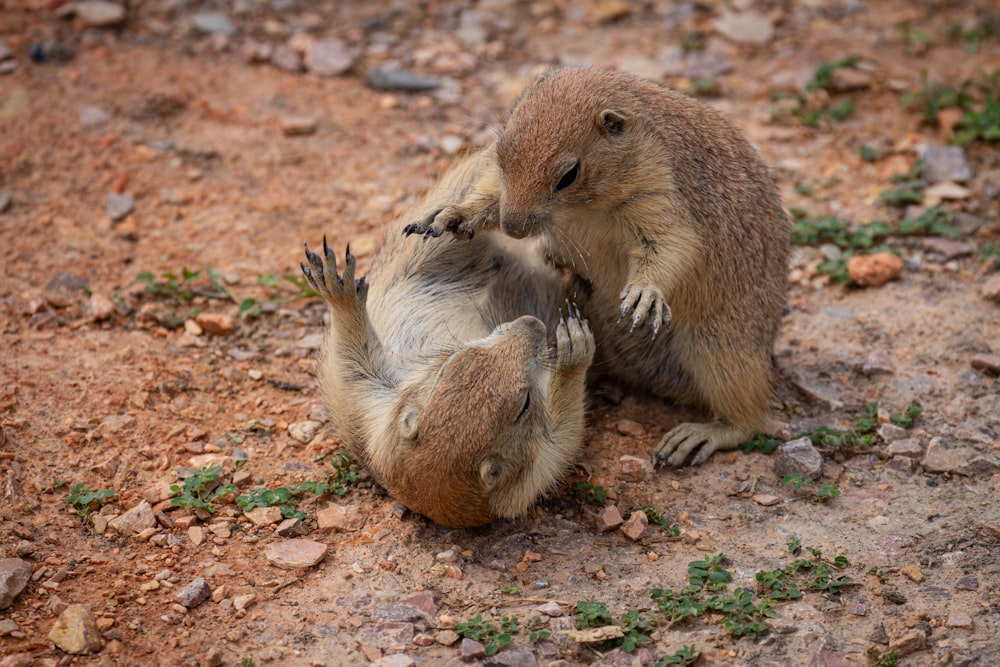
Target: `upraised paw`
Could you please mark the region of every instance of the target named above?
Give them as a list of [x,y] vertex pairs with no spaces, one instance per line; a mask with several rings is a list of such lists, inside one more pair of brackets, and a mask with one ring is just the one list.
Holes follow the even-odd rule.
[[331,306],[344,304],[354,301],[363,302],[367,293],[367,286],[363,278],[355,280],[356,258],[350,252],[349,243],[345,252],[343,275],[338,275],[335,253],[331,250],[324,234],[322,254],[311,252],[305,243],[304,247],[307,263],[300,263],[301,269],[308,282]]
[[630,315],[630,332],[641,326],[648,320],[654,337],[662,330],[669,330],[671,322],[671,310],[660,291],[648,285],[634,283],[626,286],[621,293],[621,306],[619,322]]
[[556,331],[557,354],[556,363],[558,368],[565,369],[584,367],[589,367],[596,349],[594,338],[589,323],[581,314],[577,306],[567,301],[567,314],[560,313],[560,322]]
[[446,232],[450,232],[460,237],[469,238],[473,237],[473,230],[466,222],[465,218],[460,209],[454,206],[446,206],[446,207],[432,211],[424,217],[405,226],[403,232],[405,236],[416,235],[422,235],[425,239],[431,237],[437,238]]

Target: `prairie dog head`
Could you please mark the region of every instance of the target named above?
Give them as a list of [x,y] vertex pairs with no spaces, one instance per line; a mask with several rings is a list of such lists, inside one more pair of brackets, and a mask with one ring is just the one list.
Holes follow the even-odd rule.
[[624,84],[630,79],[618,74],[586,69],[567,68],[554,70],[541,77],[525,90],[510,111],[497,145],[497,157],[501,173],[500,224],[505,233],[518,239],[545,233],[563,217],[584,210],[601,210],[619,203],[626,197],[627,183],[637,158],[634,137],[638,131],[636,115],[630,109],[636,106]]
[[407,507],[447,527],[467,527],[485,524],[498,517],[513,517],[524,513],[542,491],[555,482],[569,461],[559,460],[547,465],[548,474],[526,474],[546,457],[546,395],[550,373],[545,325],[535,317],[525,316],[496,328],[487,338],[452,354],[444,363],[421,410],[403,409],[398,422],[398,443],[391,461],[374,462],[386,487]]

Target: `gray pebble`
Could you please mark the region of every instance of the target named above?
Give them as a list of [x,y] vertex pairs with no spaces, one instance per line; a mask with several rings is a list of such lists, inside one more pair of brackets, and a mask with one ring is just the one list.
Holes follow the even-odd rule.
[[345,42],[338,39],[327,39],[318,41],[309,48],[305,56],[305,66],[311,72],[325,76],[335,76],[343,74],[349,70],[353,64],[353,57],[350,53]]
[[105,124],[110,121],[112,117],[110,113],[100,107],[91,105],[81,108],[79,114],[80,123],[85,128],[90,128]]
[[187,608],[194,608],[206,601],[211,595],[211,589],[204,578],[197,578],[182,588],[176,593],[175,597],[180,604]]
[[929,183],[934,183],[947,180],[963,183],[970,181],[973,176],[972,170],[966,158],[964,149],[959,146],[927,143],[920,154],[924,164],[923,176]]
[[112,194],[108,196],[107,205],[107,215],[115,222],[122,220],[134,211],[134,199],[132,195],[124,194]]
[[270,63],[277,68],[284,71],[295,73],[301,73],[303,70],[302,57],[298,52],[286,45],[278,45],[274,49],[270,57]]
[[12,200],[11,196],[5,193],[0,193],[0,213],[4,213],[10,208],[12,204]]
[[439,81],[400,70],[377,67],[369,71],[367,79],[369,86],[376,90],[416,92],[437,89],[441,85]]
[[775,471],[780,478],[792,474],[799,474],[817,479],[821,474],[823,461],[822,456],[815,448],[808,437],[804,437],[784,443],[778,448],[775,454]]
[[218,12],[199,12],[192,17],[192,24],[197,31],[206,34],[220,34],[230,36],[236,34],[236,28],[225,14]]
[[29,562],[16,558],[5,558],[0,560],[0,609],[4,609],[10,606],[14,600],[25,588],[32,574],[32,568]]

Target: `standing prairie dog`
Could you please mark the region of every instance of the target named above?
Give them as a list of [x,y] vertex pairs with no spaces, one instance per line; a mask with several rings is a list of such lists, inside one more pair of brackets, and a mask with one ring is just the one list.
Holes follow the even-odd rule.
[[[336,433],[384,487],[410,509],[448,527],[468,527],[523,514],[543,492],[553,486],[577,456],[583,440],[586,372],[594,355],[594,340],[587,323],[572,306],[566,319],[559,314],[565,292],[561,276],[544,262],[534,243],[507,239],[497,232],[481,234],[467,243],[448,238],[432,245],[404,236],[399,221],[389,234],[366,279],[354,280],[356,261],[348,249],[340,275],[334,254],[325,243],[321,255],[307,250],[303,273],[328,304],[331,321],[317,364],[318,385]],[[464,196],[496,159],[482,154],[464,159],[448,172],[420,205],[400,220],[407,220]],[[550,351],[548,333],[554,334],[555,351]]]
[[765,422],[771,396],[772,350],[785,303],[790,227],[767,166],[739,132],[717,112],[679,93],[623,73],[569,68],[553,70],[533,83],[512,106],[496,144],[497,163],[470,194],[409,226],[411,231],[437,236],[447,230],[466,236],[498,224],[512,238],[543,236],[555,266],[568,269],[578,278],[578,299],[590,317],[598,347],[599,368],[633,387],[709,409],[716,420],[708,424],[683,423],[666,434],[656,449],[655,460],[677,466],[693,454],[693,463],[703,463],[714,451],[732,449],[749,439]]

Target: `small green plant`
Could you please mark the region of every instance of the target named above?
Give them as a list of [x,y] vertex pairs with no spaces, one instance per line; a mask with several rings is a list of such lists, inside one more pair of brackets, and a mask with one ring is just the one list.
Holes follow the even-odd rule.
[[512,635],[517,633],[521,627],[517,616],[506,616],[502,618],[499,626],[494,622],[484,619],[480,613],[467,621],[455,624],[454,631],[460,636],[484,643],[485,651],[488,656],[494,655],[512,642]]
[[514,585],[504,585],[506,586],[501,586],[500,590],[502,594],[509,595],[516,595],[519,591],[518,586]]
[[753,452],[758,451],[768,455],[772,453],[782,444],[781,440],[776,439],[760,433],[755,433],[748,442],[741,447],[741,451],[745,454],[749,454]]
[[205,466],[192,474],[183,481],[182,485],[171,485],[171,502],[174,506],[201,509],[213,514],[215,508],[214,501],[226,495],[235,493],[236,487],[232,485],[220,485],[218,479],[222,472],[221,466]]
[[792,231],[792,240],[796,245],[814,246],[824,243],[832,243],[842,250],[861,249],[871,249],[876,241],[891,234],[891,227],[885,222],[874,220],[862,225],[855,225],[848,220],[831,215],[811,216],[801,209],[792,209],[794,220]]
[[931,235],[936,236],[957,237],[961,235],[961,231],[952,222],[952,213],[938,207],[930,207],[925,210],[916,218],[909,220],[901,220],[897,226],[897,232],[902,235]]
[[695,645],[686,645],[674,653],[660,658],[657,662],[652,663],[651,667],[665,667],[677,665],[683,667],[688,667],[695,664],[700,656],[700,652],[696,650]]
[[1000,270],[1000,243],[985,243],[980,249],[980,255],[984,263],[991,263],[994,270]]
[[648,519],[649,523],[660,526],[669,536],[676,536],[680,534],[680,528],[676,523],[672,522],[661,512],[651,505],[648,504],[631,511],[640,511],[644,513]]
[[930,43],[930,37],[926,32],[912,28],[908,22],[904,21],[900,25],[903,41],[906,46],[908,53],[915,55],[923,53],[926,51]]
[[221,281],[221,273],[210,268],[206,268],[204,279],[201,271],[194,271],[183,267],[180,273],[163,272],[158,279],[152,272],[142,272],[136,277],[137,282],[146,283],[145,291],[155,296],[167,299],[177,304],[190,301],[196,296],[212,299],[232,300],[231,296]]
[[529,642],[535,644],[552,638],[551,632],[542,629],[542,621],[540,616],[536,615],[531,617],[524,623],[523,628],[529,630]]
[[95,510],[100,508],[104,502],[115,495],[115,491],[107,489],[93,491],[89,489],[82,483],[74,485],[64,500],[67,504],[71,505],[79,516],[84,517],[88,516]]
[[[309,286],[305,278],[301,274],[289,273],[279,277],[275,274],[267,274],[259,277],[257,283],[272,290],[271,297],[262,302],[254,298],[247,298],[240,302],[239,311],[244,318],[254,318],[259,316],[266,310],[272,310],[284,303],[302,298],[317,297],[318,293]],[[282,297],[282,280],[291,283],[295,289],[294,293],[287,297]]]
[[621,616],[620,621],[624,634],[620,648],[627,653],[632,653],[640,646],[650,642],[650,635],[657,629],[657,622],[654,616],[650,614],[641,614],[637,611],[631,610]]
[[245,657],[240,659],[240,667],[255,667],[254,659]]
[[978,140],[989,142],[1000,141],[1000,101],[996,97],[986,96],[983,101],[983,109],[967,109],[956,127],[957,131],[954,138],[954,142],[959,145],[966,145]]
[[356,457],[345,450],[342,450],[333,456],[329,460],[333,470],[326,482],[329,486],[328,490],[338,496],[344,496],[359,481],[358,473],[360,469],[360,465]]
[[899,655],[897,650],[891,650],[883,653],[878,647],[873,645],[867,649],[866,654],[870,667],[897,667]]
[[923,200],[922,186],[914,185],[888,189],[880,192],[879,197],[882,202],[890,206],[905,206],[913,204],[918,204]]
[[866,143],[859,148],[859,155],[864,162],[875,162],[880,156],[879,151],[875,148]]
[[602,486],[591,484],[585,481],[579,480],[573,483],[572,494],[580,503],[599,505],[604,505],[607,501],[607,492]]
[[800,183],[796,185],[796,192],[801,195],[807,197],[812,195],[814,191],[814,186],[807,183]]
[[829,90],[832,85],[833,73],[838,69],[853,67],[857,62],[859,58],[855,55],[850,55],[831,62],[823,62],[815,70],[813,79],[806,86],[806,90],[810,92],[815,91],[820,89]]
[[890,574],[888,570],[884,568],[876,566],[874,566],[869,569],[868,573],[876,577],[880,583],[884,584]]
[[575,610],[576,625],[578,629],[582,629],[594,627],[601,627],[613,624],[613,619],[607,608],[606,603],[593,598],[586,598],[577,602]]
[[812,557],[793,560],[784,568],[775,570],[758,572],[755,576],[762,595],[774,600],[787,600],[800,598],[803,592],[810,591],[826,592],[836,594],[845,586],[853,584],[853,579],[846,575],[839,575],[835,572],[850,566],[848,559],[840,554],[831,561],[824,558],[821,550],[817,548],[805,547]]
[[800,538],[794,535],[790,535],[786,541],[786,545],[790,554],[797,555],[801,552],[802,546]]
[[795,489],[809,488],[813,490],[813,498],[819,501],[824,502],[832,499],[840,495],[840,490],[835,484],[827,483],[817,484],[813,478],[799,473],[794,473],[785,476],[782,480],[782,483]]
[[898,427],[906,429],[912,429],[915,423],[915,419],[922,414],[922,407],[915,403],[909,406],[903,413],[890,413],[890,423]]

